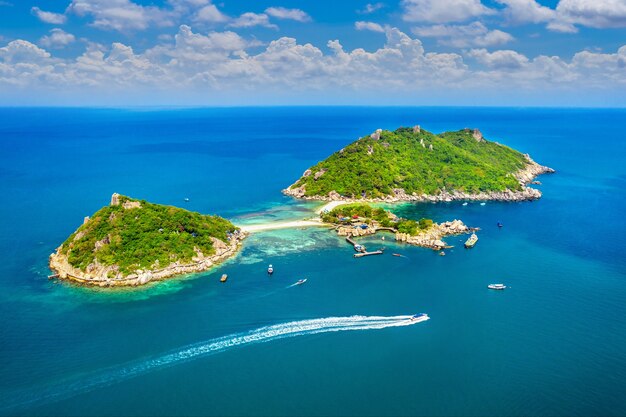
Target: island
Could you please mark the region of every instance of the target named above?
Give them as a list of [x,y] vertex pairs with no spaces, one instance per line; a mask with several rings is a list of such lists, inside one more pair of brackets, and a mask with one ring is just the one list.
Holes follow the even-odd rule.
[[434,134],[423,129],[419,126],[398,128],[394,131],[378,130],[353,142],[305,171],[300,179],[283,191],[284,194],[298,198],[329,201],[350,200],[395,202],[400,201],[426,201],[481,200],[512,201],[533,200],[541,197],[541,191],[527,186],[537,175],[554,172],[554,170],[533,161],[531,157],[501,144],[486,140],[478,129],[470,129]]
[[331,210],[321,213],[322,222],[333,224],[339,236],[345,236],[358,252],[366,250],[349,238],[363,236],[372,235],[380,231],[387,231],[393,233],[396,241],[437,250],[445,249],[451,247],[442,240],[446,236],[464,234],[476,231],[476,228],[469,228],[460,220],[447,221],[439,224],[430,219],[423,218],[418,221],[401,218],[382,208],[374,208],[367,204],[359,203],[353,203],[335,207]]
[[86,217],[83,224],[49,257],[49,265],[55,276],[81,283],[108,287],[117,286],[136,286],[178,275],[201,272],[236,254],[246,234],[227,220],[218,216],[205,215],[170,206],[155,204],[114,193],[108,206],[103,207],[90,217]]

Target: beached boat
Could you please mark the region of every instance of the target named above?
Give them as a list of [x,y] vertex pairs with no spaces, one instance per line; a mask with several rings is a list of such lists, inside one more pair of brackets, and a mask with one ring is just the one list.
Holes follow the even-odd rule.
[[477,243],[478,239],[477,235],[474,233],[472,233],[472,234],[467,240],[464,245],[466,249],[467,248],[472,248]]
[[273,266],[270,264],[267,270],[268,275],[272,275],[274,271]]
[[223,283],[227,281],[228,277],[228,275],[227,274],[223,274],[220,279],[221,280],[219,281]]
[[498,290],[503,290],[507,288],[504,284],[490,284],[487,286],[489,289]]

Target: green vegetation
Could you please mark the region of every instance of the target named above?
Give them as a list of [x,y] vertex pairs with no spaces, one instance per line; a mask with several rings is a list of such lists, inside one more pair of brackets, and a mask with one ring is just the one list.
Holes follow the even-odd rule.
[[353,219],[363,223],[371,224],[375,222],[381,227],[391,227],[402,233],[407,233],[411,235],[416,235],[421,231],[429,229],[433,224],[432,219],[422,219],[418,221],[399,218],[383,208],[374,208],[367,204],[356,203],[338,206],[329,212],[321,214],[322,221],[335,224],[351,224]]
[[[141,268],[154,268],[156,260],[160,269],[176,261],[189,262],[196,254],[193,248],[197,248],[206,256],[214,253],[212,237],[227,242],[228,235],[238,229],[232,223],[220,217],[201,214],[170,206],[159,205],[119,196],[120,205],[104,207],[97,212],[62,244],[61,253],[67,255],[69,263],[73,266],[83,270],[96,260],[105,266],[118,265],[120,271],[125,275]],[[141,208],[124,208],[123,203],[140,201]],[[99,248],[95,249],[97,241]]]
[[[520,190],[521,186],[512,174],[526,166],[526,160],[521,153],[498,143],[475,139],[469,129],[442,133],[437,135],[423,130],[415,134],[412,128],[400,128],[394,131],[383,131],[378,141],[367,135],[310,168],[311,174],[298,180],[291,188],[305,186],[305,196],[325,196],[333,190],[344,196],[355,198],[375,198],[393,194],[393,189],[399,188],[408,193],[435,195],[444,190],[472,193],[486,191]],[[316,180],[314,175],[322,170],[326,171]]]

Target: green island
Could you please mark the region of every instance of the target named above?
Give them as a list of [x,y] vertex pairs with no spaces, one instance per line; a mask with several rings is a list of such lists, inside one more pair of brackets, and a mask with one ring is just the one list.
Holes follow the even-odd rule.
[[555,171],[550,168],[535,163],[529,156],[501,144],[485,140],[477,128],[434,134],[416,126],[411,128],[403,127],[390,131],[380,129],[353,142],[305,171],[300,179],[282,192],[297,198],[324,200],[405,201],[495,200],[502,201],[515,201],[538,199],[541,195],[541,191],[526,186],[538,175]]
[[90,217],[86,217],[84,222],[50,257],[50,267],[58,277],[92,285],[109,286],[139,285],[177,275],[204,271],[221,261],[235,254],[245,234],[230,222],[218,216],[204,215],[175,207],[150,203],[143,200],[137,200],[117,194],[113,194],[110,205],[103,207]]
[[468,227],[461,220],[454,220],[437,224],[431,219],[423,218],[417,221],[398,217],[391,212],[382,208],[375,208],[363,203],[352,203],[336,207],[329,211],[323,212],[320,217],[323,222],[334,225],[339,236],[346,236],[347,238],[372,235],[380,231],[386,231],[394,233],[395,240],[417,246],[427,247],[436,250],[444,249],[450,247],[441,239],[446,236],[469,233],[474,230]]

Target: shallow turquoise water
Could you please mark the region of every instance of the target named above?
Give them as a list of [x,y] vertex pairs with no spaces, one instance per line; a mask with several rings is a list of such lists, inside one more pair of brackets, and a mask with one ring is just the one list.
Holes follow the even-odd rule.
[[[413,108],[254,108],[228,109],[117,110],[113,109],[0,109],[0,254],[0,414],[256,415],[431,415],[622,415],[626,413],[626,334],[625,165],[624,110]],[[112,291],[77,287],[47,280],[47,256],[82,220],[107,202],[112,192],[228,217],[240,223],[305,217],[316,204],[295,202],[279,193],[313,163],[368,131],[418,123],[435,132],[477,125],[488,138],[511,146],[558,170],[556,175],[540,177],[544,198],[533,203],[407,204],[392,207],[400,216],[431,217],[439,221],[457,218],[482,229],[478,245],[472,250],[461,249],[462,237],[447,240],[457,247],[441,258],[431,251],[369,238],[365,244],[404,254],[406,259],[386,255],[353,260],[351,248],[329,231],[321,229],[271,231],[250,237],[240,255],[209,273],[157,283],[144,288]],[[426,311],[432,319],[415,325],[372,330],[317,333],[230,346],[209,355],[180,359],[189,346],[201,347],[266,326],[325,317],[403,315]],[[512,288],[498,293],[485,289],[489,282],[504,282]],[[147,366],[167,354],[177,360],[152,367]],[[277,271],[270,280],[264,271],[269,262]],[[289,287],[301,277],[309,278],[305,286]],[[225,286],[217,281],[223,272],[231,277]]]

